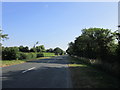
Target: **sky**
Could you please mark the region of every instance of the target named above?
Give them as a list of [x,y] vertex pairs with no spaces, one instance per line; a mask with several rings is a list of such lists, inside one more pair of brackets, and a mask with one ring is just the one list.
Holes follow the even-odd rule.
[[2,25],[3,33],[8,34],[9,38],[10,39],[3,41],[3,46],[20,46],[20,45],[32,47],[38,40],[39,42],[38,46],[39,45],[44,45],[46,49],[51,48],[59,47],[65,50],[68,48],[68,43],[75,40],[76,37],[80,36],[81,32],[82,29],[87,28],[95,27],[100,28],[107,28],[112,30],[113,31],[117,30],[118,20],[118,3],[116,2],[3,2],[2,5]]

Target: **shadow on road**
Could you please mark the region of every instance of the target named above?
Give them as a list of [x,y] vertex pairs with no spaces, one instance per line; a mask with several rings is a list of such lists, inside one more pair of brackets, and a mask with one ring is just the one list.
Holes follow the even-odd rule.
[[41,59],[33,61],[26,61],[29,63],[47,63],[60,64],[70,64],[70,63],[67,59],[70,57],[67,57],[63,56],[65,57],[60,56],[58,57],[56,57],[48,59]]
[[67,70],[68,68],[62,66],[60,67],[40,67],[29,71],[24,73],[23,72],[22,74],[23,70],[15,71],[10,71],[6,73],[3,74],[3,78],[2,87],[5,88],[66,88],[70,87],[68,85],[68,70]]

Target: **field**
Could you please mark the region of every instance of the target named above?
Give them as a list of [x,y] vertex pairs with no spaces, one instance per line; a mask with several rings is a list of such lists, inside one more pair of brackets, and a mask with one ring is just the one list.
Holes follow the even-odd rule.
[[48,57],[55,56],[55,54],[53,53],[43,53],[44,57]]

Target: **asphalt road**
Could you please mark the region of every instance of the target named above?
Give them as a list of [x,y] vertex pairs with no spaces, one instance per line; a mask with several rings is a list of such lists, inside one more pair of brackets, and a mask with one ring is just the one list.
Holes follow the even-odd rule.
[[54,57],[49,59],[45,59],[33,61],[30,61],[26,63],[4,67],[2,69],[2,76],[0,76],[0,80],[2,77],[2,88],[70,88],[72,87],[70,75],[70,72],[68,68],[68,56],[66,55],[67,56],[62,56]]

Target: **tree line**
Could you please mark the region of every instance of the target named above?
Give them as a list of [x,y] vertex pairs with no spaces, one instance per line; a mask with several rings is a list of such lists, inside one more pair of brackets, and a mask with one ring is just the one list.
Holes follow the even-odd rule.
[[110,32],[112,31],[108,29],[98,28],[87,28],[89,29],[84,29],[82,30],[82,34],[78,37],[76,38],[74,42],[70,42],[69,45],[68,49],[66,50],[69,55],[74,55],[78,56],[83,57],[94,59],[99,59],[103,61],[105,61],[112,62],[117,61],[119,62],[118,58],[120,54],[120,46],[117,40],[118,40],[118,36],[116,32]]
[[13,47],[2,47],[2,59],[5,60],[15,60],[20,59],[18,60],[25,59],[29,59],[33,58],[44,57],[47,52],[48,56],[61,55],[65,54],[64,53],[64,52],[61,48],[57,47],[55,49],[49,48],[51,49],[45,49],[44,45],[39,45],[41,46],[37,46],[29,49],[29,47],[27,46],[23,47],[25,46]]
[[[52,48],[46,49],[45,49],[44,45],[35,46],[37,43],[38,45],[38,41],[33,47],[29,49],[29,47],[28,46],[24,46],[22,45],[18,47],[17,46],[13,47],[6,47],[2,46],[1,42],[0,44],[2,48],[1,47],[2,51],[1,49],[2,53],[2,60],[11,60],[24,59],[28,59],[42,57],[47,56],[45,55],[52,56],[57,55],[61,55],[65,54],[65,50],[64,52],[61,48],[57,47],[53,49]],[[2,34],[2,30],[0,30],[0,31],[1,40],[5,41],[3,40],[8,39],[8,34]]]
[[74,55],[82,57],[84,57],[92,59],[99,59],[103,61],[110,62],[115,62],[115,61],[119,62],[118,58],[120,54],[119,51],[120,53],[119,45],[117,41],[118,37],[115,32],[110,32],[112,31],[108,29],[98,28],[90,28],[88,29],[84,29],[82,30],[82,34],[78,37],[76,38],[74,42],[70,42],[69,45],[68,50],[67,48],[67,53],[70,55]]
[[75,39],[74,42],[70,42],[69,45],[68,49],[65,51],[71,56],[75,56],[85,58],[90,62],[90,60],[94,60],[100,62],[101,62],[101,63],[102,68],[104,64],[105,67],[108,67],[110,71],[116,71],[116,73],[119,73],[120,69],[119,65],[120,63],[120,43],[119,39],[120,33],[119,35],[118,31],[113,32],[109,29],[97,28],[91,28],[85,29],[87,28],[83,29],[82,30],[82,34]]

